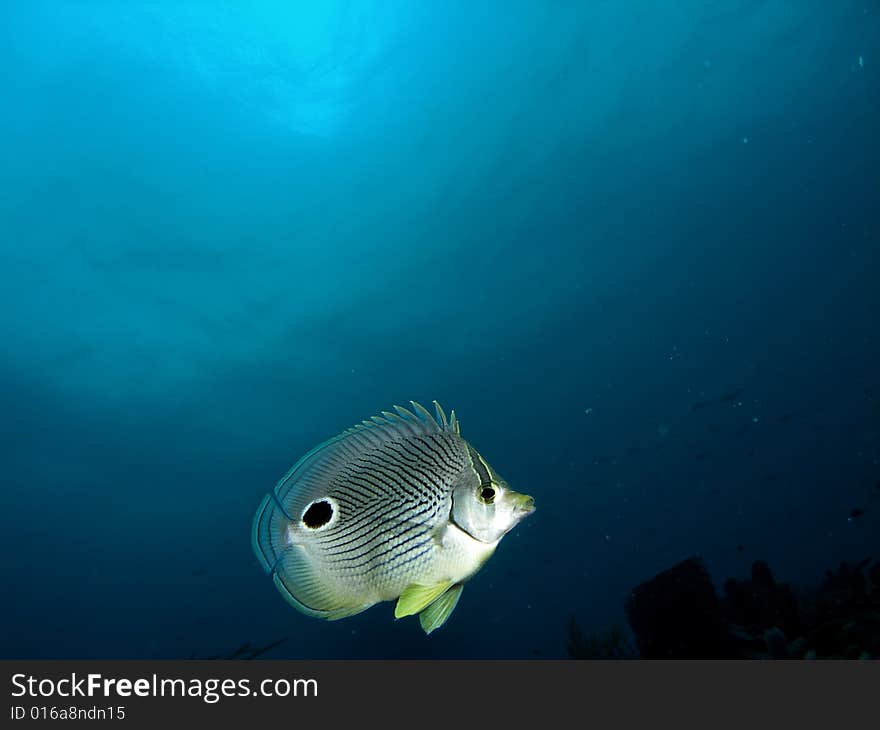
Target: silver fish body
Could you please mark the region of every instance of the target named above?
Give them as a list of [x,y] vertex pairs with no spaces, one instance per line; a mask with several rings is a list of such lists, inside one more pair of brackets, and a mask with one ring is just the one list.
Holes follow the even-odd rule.
[[352,616],[380,602],[397,599],[396,617],[418,613],[426,633],[438,628],[455,609],[464,582],[474,575],[492,554],[503,535],[534,509],[532,497],[514,492],[462,436],[454,411],[448,419],[436,401],[437,418],[413,401],[414,412],[398,406],[319,445],[299,460],[261,503],[253,522],[252,541],[255,553],[283,596],[301,612],[329,620]]

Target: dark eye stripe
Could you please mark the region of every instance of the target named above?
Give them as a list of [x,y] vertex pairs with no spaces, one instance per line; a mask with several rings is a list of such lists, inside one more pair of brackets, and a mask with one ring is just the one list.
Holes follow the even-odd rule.
[[468,444],[468,449],[473,467],[478,476],[481,485],[486,485],[491,484],[492,480],[487,467],[478,453]]

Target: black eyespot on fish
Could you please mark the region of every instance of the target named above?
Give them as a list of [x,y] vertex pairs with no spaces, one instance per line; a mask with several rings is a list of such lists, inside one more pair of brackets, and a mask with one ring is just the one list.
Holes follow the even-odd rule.
[[855,508],[850,511],[850,516],[852,519],[856,519],[864,514],[864,510],[860,508]]
[[317,529],[324,526],[329,522],[333,515],[333,506],[327,501],[323,500],[319,500],[312,503],[305,512],[302,517],[302,521],[305,526],[311,529]]
[[480,488],[479,496],[480,500],[485,504],[490,504],[494,502],[496,492],[492,486],[484,486]]

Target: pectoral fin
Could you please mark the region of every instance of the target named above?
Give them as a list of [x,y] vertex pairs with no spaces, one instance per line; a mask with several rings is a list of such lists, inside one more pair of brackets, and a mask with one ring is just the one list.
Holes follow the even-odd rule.
[[433,585],[412,584],[406,587],[398,599],[395,609],[395,619],[419,613],[443,595],[452,585],[452,581],[443,581]]
[[427,635],[444,624],[456,607],[463,588],[463,584],[456,584],[450,588],[437,599],[422,611],[419,615],[420,624]]

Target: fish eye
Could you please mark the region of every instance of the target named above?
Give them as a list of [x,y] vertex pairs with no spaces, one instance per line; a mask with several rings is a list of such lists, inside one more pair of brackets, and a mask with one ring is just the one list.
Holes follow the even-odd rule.
[[478,495],[481,502],[485,504],[491,504],[495,501],[496,491],[492,485],[484,485],[479,490]]
[[317,500],[310,505],[302,515],[302,521],[305,526],[310,529],[317,529],[326,525],[331,519],[333,515],[333,507],[328,500]]

